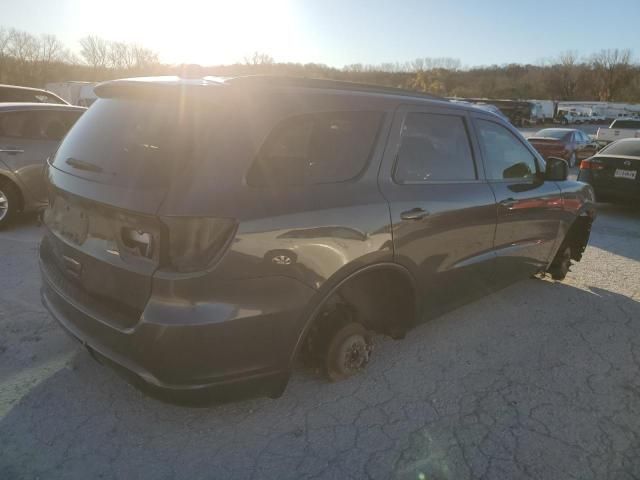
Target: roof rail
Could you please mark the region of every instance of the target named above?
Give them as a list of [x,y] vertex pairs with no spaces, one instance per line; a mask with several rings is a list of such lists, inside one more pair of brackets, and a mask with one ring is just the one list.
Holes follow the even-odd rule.
[[354,91],[358,92],[375,93],[448,101],[446,98],[426,93],[413,91],[399,88],[368,84],[359,83],[348,81],[302,77],[296,77],[272,75],[250,75],[234,77],[225,80],[225,83],[232,85],[251,84],[273,86],[283,86],[317,88]]

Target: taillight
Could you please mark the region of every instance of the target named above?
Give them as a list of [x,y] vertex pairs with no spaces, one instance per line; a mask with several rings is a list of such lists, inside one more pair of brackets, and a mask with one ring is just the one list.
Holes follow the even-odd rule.
[[580,167],[581,170],[601,170],[605,169],[605,165],[604,165],[597,160],[590,158],[591,159],[586,159],[581,162]]
[[163,242],[165,245],[164,249],[165,265],[174,270],[180,272],[194,272],[204,270],[216,260],[224,251],[235,233],[236,222],[228,219],[219,219],[204,217],[161,217],[161,221],[167,226],[166,236],[169,242]]

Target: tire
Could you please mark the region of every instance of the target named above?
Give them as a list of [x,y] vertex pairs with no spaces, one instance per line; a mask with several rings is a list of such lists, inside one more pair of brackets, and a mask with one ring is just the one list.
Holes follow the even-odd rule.
[[18,189],[10,180],[0,180],[0,230],[4,228],[10,224],[20,209],[20,194]]
[[354,322],[348,322],[335,331],[329,343],[325,361],[326,374],[330,381],[334,382],[343,380],[355,375],[364,370],[370,359],[372,350],[372,337],[362,324]]
[[570,270],[571,264],[571,250],[568,246],[566,247],[561,247],[548,270],[554,280],[559,281],[563,281]]
[[577,161],[575,152],[572,152],[571,156],[569,158],[568,163],[571,168],[575,167]]

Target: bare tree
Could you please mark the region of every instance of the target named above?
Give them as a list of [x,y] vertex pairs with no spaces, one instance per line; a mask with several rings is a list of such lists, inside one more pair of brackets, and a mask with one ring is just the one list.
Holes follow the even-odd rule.
[[14,29],[9,30],[9,36],[7,50],[8,54],[22,64],[35,61],[38,59],[39,51],[39,42],[34,36],[26,32]]
[[608,101],[613,99],[625,85],[624,85],[629,79],[631,71],[631,51],[628,49],[621,50],[617,49],[607,49],[595,54],[591,57],[591,62],[594,72],[598,90],[597,92],[599,100],[604,101]]
[[108,57],[108,42],[97,36],[90,35],[81,39],[80,42],[81,49],[80,53],[86,64],[91,66],[95,69],[107,67]]
[[548,71],[547,80],[548,87],[554,91],[554,96],[564,100],[571,100],[576,98],[578,88],[578,84],[580,76],[580,69],[578,61],[579,54],[575,51],[565,51],[560,54],[550,67]]
[[245,64],[248,65],[270,65],[274,64],[274,59],[269,54],[259,52],[255,51],[251,56],[244,58]]
[[122,42],[110,42],[108,45],[108,63],[110,67],[119,70],[127,70],[132,68],[135,64],[135,60],[133,48],[129,44]]
[[54,35],[49,34],[45,34],[41,36],[39,44],[39,60],[44,63],[47,64],[64,60],[66,57],[66,50],[63,43]]
[[158,54],[151,50],[147,48],[143,47],[139,45],[130,46],[131,56],[133,60],[133,64],[135,68],[140,69],[148,68],[159,63]]

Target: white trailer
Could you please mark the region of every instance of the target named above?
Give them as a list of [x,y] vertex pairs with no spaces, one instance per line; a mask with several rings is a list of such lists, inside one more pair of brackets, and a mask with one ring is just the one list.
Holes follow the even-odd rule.
[[541,121],[548,121],[553,119],[556,107],[556,103],[552,100],[529,100],[535,105],[534,114],[537,119]]
[[61,97],[73,105],[89,106],[96,98],[93,88],[96,84],[91,82],[73,81],[67,81],[65,82],[61,82],[47,83],[45,88]]

